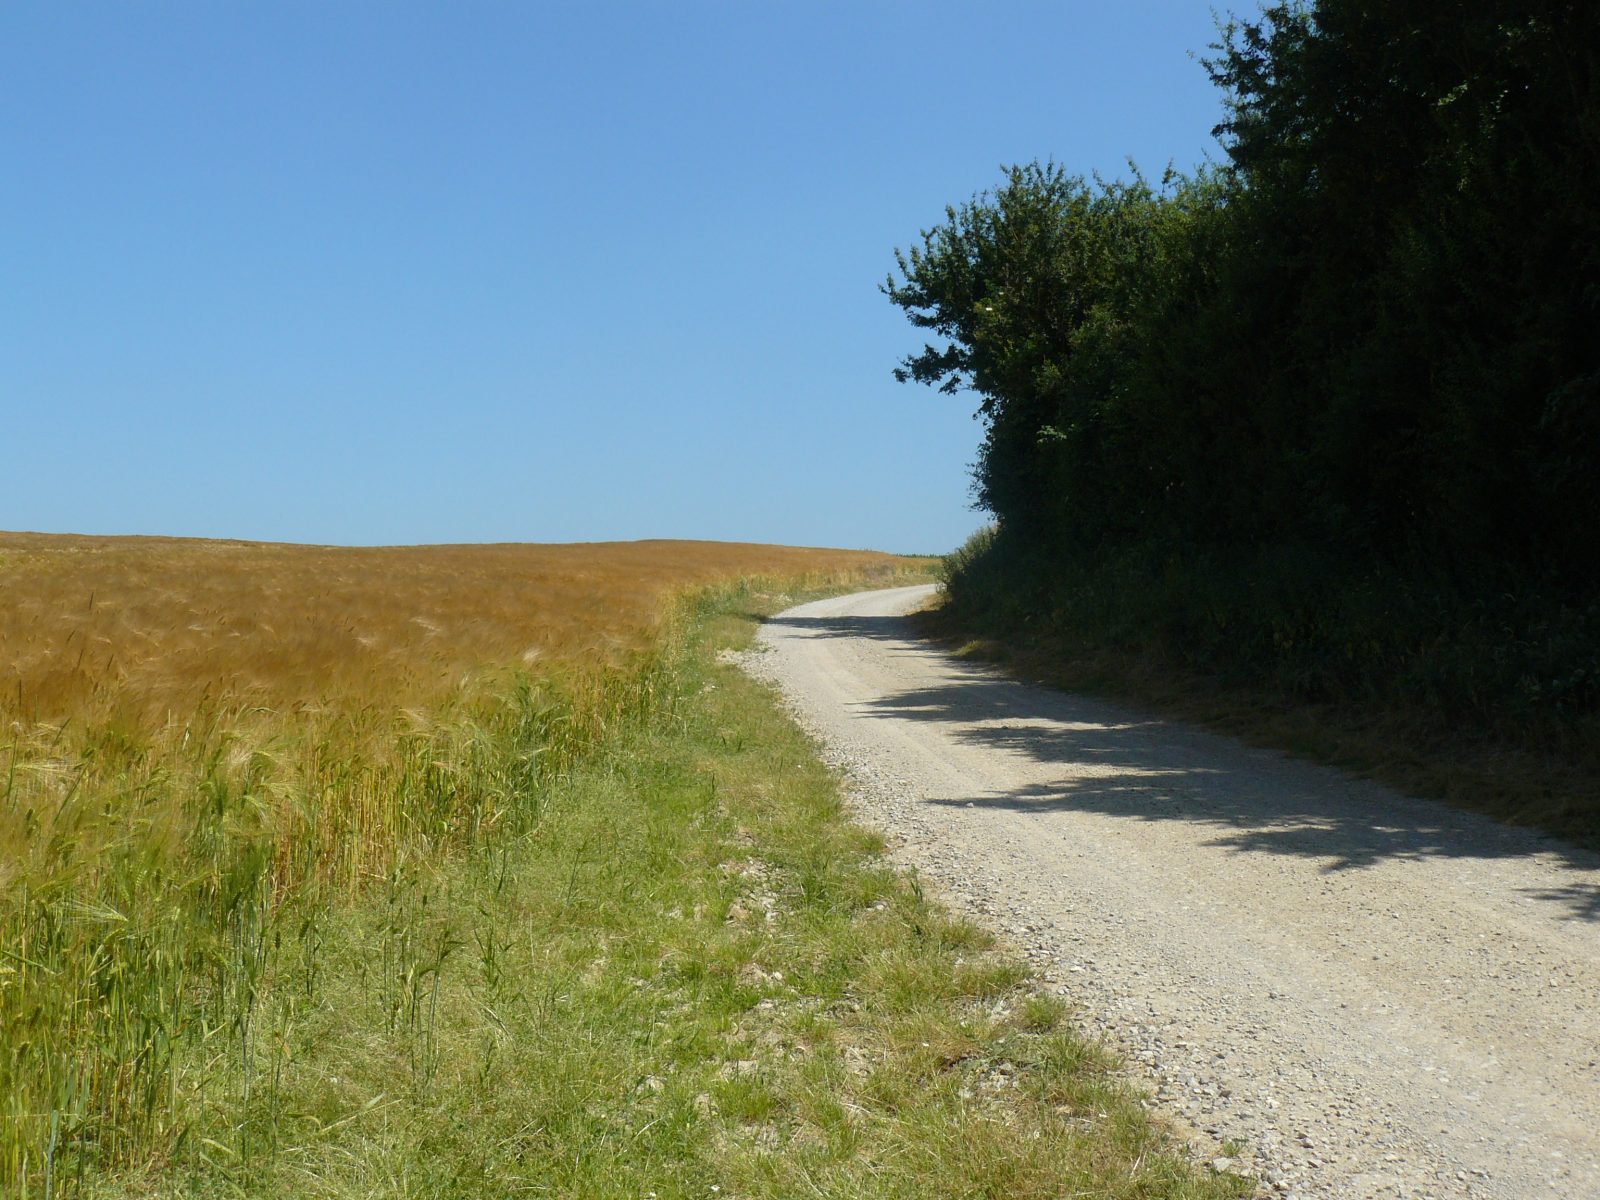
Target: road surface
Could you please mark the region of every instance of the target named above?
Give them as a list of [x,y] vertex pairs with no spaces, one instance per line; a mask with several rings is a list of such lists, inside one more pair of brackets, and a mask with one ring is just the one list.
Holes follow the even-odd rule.
[[928,602],[930,587],[851,595],[796,607],[767,622],[746,666],[774,682],[847,779],[863,818],[887,831],[899,857],[1019,946],[1148,1081],[1152,1105],[1186,1128],[1204,1155],[1263,1178],[1266,1195],[1600,1199],[1600,859],[1559,842],[1401,795],[1369,782],[1116,706],[1009,680],[990,668],[961,663],[916,639],[901,615]]

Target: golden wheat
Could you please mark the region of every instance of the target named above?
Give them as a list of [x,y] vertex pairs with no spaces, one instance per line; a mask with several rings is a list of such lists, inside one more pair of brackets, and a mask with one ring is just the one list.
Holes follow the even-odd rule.
[[895,559],[867,552],[679,541],[580,544],[337,548],[158,538],[96,538],[0,533],[0,717],[35,722],[114,718],[140,723],[186,716],[218,695],[269,706],[432,703],[478,669],[539,661],[614,661],[645,645],[663,612],[663,598],[686,587],[744,575],[783,575],[887,568]]
[[[696,586],[755,576],[892,576],[905,562],[876,553],[691,542],[346,549],[207,541],[0,534],[0,1029],[0,1190],[54,1195],[89,1171],[150,1159],[185,1143],[193,1112],[220,1094],[248,1101],[264,1052],[255,1017],[287,954],[314,960],[316,911],[375,885],[399,889],[408,865],[536,822],[542,784],[623,717],[654,708],[664,677],[657,666],[676,596]],[[250,1153],[246,1130],[219,1152]]]

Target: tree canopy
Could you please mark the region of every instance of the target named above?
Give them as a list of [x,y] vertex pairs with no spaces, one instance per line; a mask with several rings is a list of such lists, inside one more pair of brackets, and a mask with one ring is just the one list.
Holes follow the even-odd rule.
[[932,341],[902,361],[897,378],[976,395],[986,435],[976,468],[976,494],[1008,536],[1060,554],[1129,545],[1315,544],[1362,563],[1422,565],[1455,578],[1521,576],[1571,596],[1600,583],[1600,40],[1600,7],[1581,0],[1542,4],[1320,0],[1268,7],[1258,20],[1229,22],[1206,67],[1222,91],[1224,163],[1194,176],[1106,183],[1039,162],[1010,169],[997,187],[953,208],[897,260],[884,291]]

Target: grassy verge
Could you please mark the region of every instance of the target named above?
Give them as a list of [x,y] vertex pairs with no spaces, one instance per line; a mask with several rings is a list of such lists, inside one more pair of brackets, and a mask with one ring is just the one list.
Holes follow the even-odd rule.
[[999,663],[1024,678],[1143,706],[1266,746],[1376,778],[1401,789],[1600,849],[1600,712],[1594,700],[1595,611],[1529,615],[1507,600],[1495,615],[1396,580],[1352,582],[1322,560],[1285,564],[1265,552],[1239,564],[1155,563],[1135,556],[1070,564],[1033,562],[984,533],[946,560],[946,602],[920,616],[922,631],[962,655]]
[[216,1079],[182,1137],[161,1160],[85,1179],[90,1192],[127,1195],[486,1196],[1215,1197],[1241,1195],[1243,1183],[1191,1169],[1152,1123],[1102,1053],[1070,1031],[1062,1001],[1032,989],[1021,966],[972,925],[951,918],[884,862],[876,838],[845,820],[835,783],[765,689],[716,661],[716,651],[748,641],[751,611],[780,600],[726,589],[685,618],[655,672],[653,697],[542,787],[536,812],[508,834],[479,840],[457,856],[402,855],[364,902],[323,909],[310,930],[284,928],[248,1029],[220,1029],[208,1053]]

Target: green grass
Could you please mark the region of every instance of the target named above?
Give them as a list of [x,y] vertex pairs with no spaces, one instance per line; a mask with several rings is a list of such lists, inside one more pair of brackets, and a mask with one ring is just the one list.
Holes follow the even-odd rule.
[[1036,990],[1022,966],[976,927],[945,912],[884,861],[879,838],[846,820],[836,783],[766,690],[715,659],[717,649],[747,642],[754,623],[742,613],[780,600],[725,590],[689,617],[655,678],[654,702],[612,728],[598,747],[552,779],[515,833],[481,840],[461,853],[403,856],[360,902],[283,913],[260,932],[271,946],[249,1016],[183,1048],[173,1079],[185,1120],[164,1154],[136,1167],[73,1175],[91,1195],[451,1197],[542,1195],[597,1197],[1220,1197],[1246,1194],[1247,1184],[1191,1166],[1145,1113],[1105,1052],[1073,1032],[1066,1003]]

